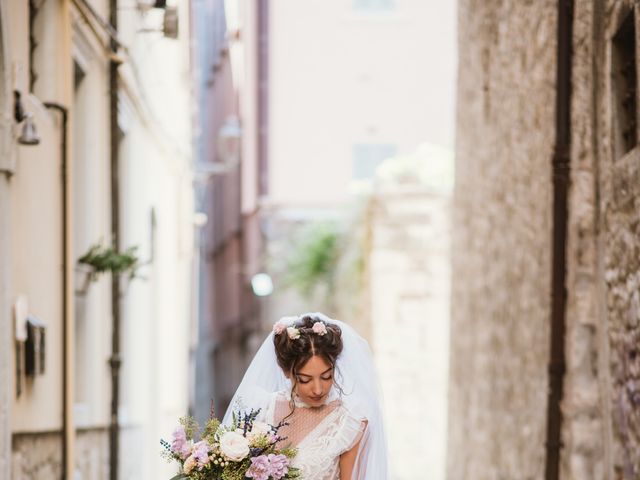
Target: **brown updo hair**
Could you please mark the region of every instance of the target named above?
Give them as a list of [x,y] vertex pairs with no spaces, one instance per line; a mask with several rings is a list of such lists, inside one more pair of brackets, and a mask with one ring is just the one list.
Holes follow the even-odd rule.
[[[290,377],[295,387],[296,382],[295,375],[309,360],[314,355],[320,356],[335,370],[336,362],[343,349],[342,332],[338,325],[325,322],[313,315],[309,314],[300,317],[292,324],[300,333],[299,339],[290,339],[286,330],[279,334],[273,336],[274,345],[278,364],[285,374]],[[323,323],[326,328],[326,335],[320,335],[313,331],[313,325],[318,322]]]

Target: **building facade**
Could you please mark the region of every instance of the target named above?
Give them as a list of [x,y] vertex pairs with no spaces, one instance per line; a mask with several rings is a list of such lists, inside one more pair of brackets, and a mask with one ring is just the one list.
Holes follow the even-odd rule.
[[223,415],[255,350],[260,330],[261,304],[251,289],[251,278],[262,268],[262,235],[259,223],[259,174],[266,160],[260,149],[259,113],[264,107],[259,87],[261,58],[260,37],[262,30],[259,13],[267,2],[211,0],[192,4],[194,57],[196,61],[192,72],[196,95],[198,127],[193,141],[197,152],[196,175],[197,208],[205,222],[199,231],[198,266],[200,285],[198,307],[198,334],[193,353],[196,382],[192,410],[198,420],[208,419],[212,403],[218,415]]
[[423,145],[415,154],[386,161],[379,170],[367,217],[366,283],[367,291],[366,313],[370,319],[371,345],[374,350],[384,405],[390,464],[390,480],[408,480],[418,476],[434,480],[446,478],[448,363],[449,351],[450,281],[450,213],[453,176],[453,155],[445,149]]
[[[2,328],[2,399],[0,465],[2,478],[156,478],[171,475],[172,469],[158,456],[158,438],[169,436],[178,416],[186,414],[188,393],[188,345],[192,297],[193,241],[190,94],[188,54],[189,11],[183,7],[154,8],[154,2],[120,2],[101,0],[77,0],[57,2],[3,1],[0,5],[2,49],[2,227],[0,324]],[[101,274],[90,248],[111,249],[120,261],[131,247],[136,259],[135,277],[114,273],[114,264]],[[33,146],[34,133],[26,126],[32,120],[40,140]]]
[[[491,479],[495,478],[634,479],[640,476],[638,366],[638,184],[637,128],[638,6],[634,1],[568,2],[459,2],[459,66],[457,128],[457,171],[455,200],[449,458],[449,478]],[[568,190],[563,192],[564,178],[568,178]]]

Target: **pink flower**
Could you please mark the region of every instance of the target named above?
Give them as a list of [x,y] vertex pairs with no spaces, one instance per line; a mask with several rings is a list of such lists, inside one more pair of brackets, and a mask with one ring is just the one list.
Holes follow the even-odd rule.
[[268,457],[270,469],[270,474],[274,480],[279,480],[286,476],[288,472],[289,460],[285,455],[279,454],[269,454]]
[[252,464],[245,474],[246,477],[255,479],[256,480],[268,480],[271,473],[270,462],[266,455],[262,455],[250,459]]
[[317,334],[318,335],[323,336],[328,333],[327,332],[326,325],[322,322],[315,322],[312,328],[313,332]]
[[173,440],[171,446],[171,451],[179,456],[184,459],[190,455],[191,451],[191,444],[187,440],[185,431],[183,427],[179,426],[174,430],[173,435]]
[[209,454],[210,448],[206,441],[202,440],[198,442],[193,446],[193,451],[192,455],[197,462],[199,469],[202,469],[210,460]]
[[278,335],[282,333],[286,330],[287,326],[287,325],[283,319],[281,319],[273,325],[273,331],[275,335]]

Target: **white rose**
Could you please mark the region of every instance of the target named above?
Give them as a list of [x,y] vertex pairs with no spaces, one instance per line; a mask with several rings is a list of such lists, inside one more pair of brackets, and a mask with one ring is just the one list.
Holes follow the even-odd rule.
[[263,422],[258,421],[254,421],[250,432],[248,432],[247,436],[250,441],[252,441],[261,436],[267,436],[271,431],[271,426]]
[[299,338],[300,338],[300,330],[294,327],[288,327],[287,330],[288,335],[291,340],[295,340]]
[[220,449],[225,456],[230,460],[235,461],[241,461],[249,455],[249,444],[247,439],[241,434],[234,431],[230,431],[225,433],[220,439]]

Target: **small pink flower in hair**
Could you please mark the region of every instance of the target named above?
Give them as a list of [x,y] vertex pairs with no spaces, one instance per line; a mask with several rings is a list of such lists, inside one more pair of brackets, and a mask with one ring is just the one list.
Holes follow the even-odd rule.
[[318,335],[323,336],[327,333],[326,325],[322,322],[316,322],[313,324],[312,331]]
[[288,327],[287,329],[287,333],[289,337],[291,340],[295,340],[299,338],[300,336],[300,332],[297,328],[293,327]]
[[275,335],[278,335],[282,333],[286,330],[287,326],[287,323],[283,320],[285,319],[281,319],[274,324],[272,329]]

